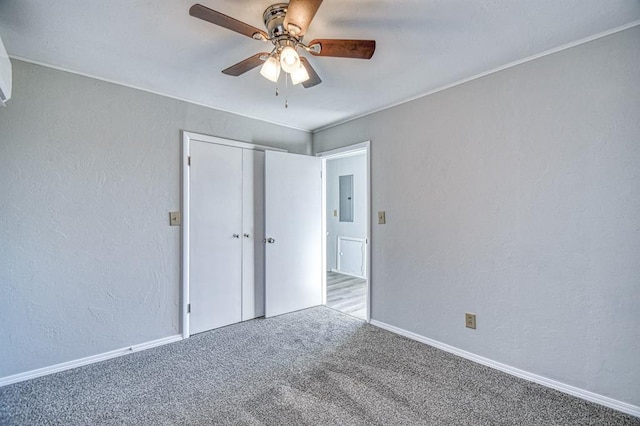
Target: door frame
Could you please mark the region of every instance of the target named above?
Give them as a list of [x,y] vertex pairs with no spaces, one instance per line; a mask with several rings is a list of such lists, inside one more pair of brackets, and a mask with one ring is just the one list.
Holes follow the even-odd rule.
[[182,130],[182,188],[181,201],[182,223],[181,230],[182,234],[181,243],[181,277],[180,302],[181,311],[180,315],[181,319],[181,334],[183,338],[189,338],[189,332],[189,262],[190,224],[189,222],[190,210],[189,204],[190,200],[190,176],[189,169],[190,147],[190,141],[196,141],[261,151],[265,151],[269,150],[283,152],[287,152],[287,150],[268,146],[249,143],[213,136],[196,133]]
[[317,153],[315,155],[323,159],[322,168],[322,204],[323,208],[322,215],[322,240],[323,244],[322,251],[322,266],[323,305],[326,304],[327,256],[327,246],[326,225],[327,221],[326,208],[326,160],[336,159],[355,155],[365,153],[366,160],[366,185],[367,189],[366,194],[366,234],[365,238],[366,250],[366,270],[367,282],[365,307],[366,305],[366,322],[370,323],[371,319],[371,222],[371,166],[370,141],[367,141]]

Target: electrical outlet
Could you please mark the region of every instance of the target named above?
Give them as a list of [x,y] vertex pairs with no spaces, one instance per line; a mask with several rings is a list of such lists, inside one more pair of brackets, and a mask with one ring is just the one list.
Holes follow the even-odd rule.
[[170,226],[179,226],[181,225],[181,221],[180,212],[169,212],[170,220]]
[[467,328],[476,329],[476,314],[470,313],[465,313],[465,324]]
[[379,211],[378,214],[378,224],[385,224],[386,222],[386,216],[385,211]]

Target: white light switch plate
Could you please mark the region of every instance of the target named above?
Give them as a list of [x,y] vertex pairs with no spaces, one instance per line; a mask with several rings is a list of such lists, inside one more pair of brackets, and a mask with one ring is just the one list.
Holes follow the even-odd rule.
[[379,211],[378,214],[378,224],[385,224],[386,222],[386,216],[385,211]]

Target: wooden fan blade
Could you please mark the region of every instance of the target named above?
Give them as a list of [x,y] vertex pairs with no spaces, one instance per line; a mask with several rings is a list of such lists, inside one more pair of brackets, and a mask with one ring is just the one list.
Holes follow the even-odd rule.
[[305,67],[310,78],[307,80],[301,83],[305,88],[309,88],[321,83],[322,81],[311,65],[306,58],[300,57],[301,64]]
[[243,74],[248,71],[257,67],[263,64],[264,62],[263,58],[269,57],[269,52],[262,52],[254,55],[226,69],[222,71],[222,73],[233,76],[238,76]]
[[303,36],[321,4],[323,0],[290,0],[284,22],[284,27],[292,34],[298,37]]
[[349,58],[370,59],[374,54],[376,43],[374,40],[354,40],[332,39],[314,39],[307,45],[312,48],[314,45],[319,44],[321,48],[319,54],[311,50],[310,53],[316,56],[324,56]]
[[269,38],[264,31],[216,11],[199,4],[194,4],[189,11],[190,15],[203,20],[231,30],[249,37],[254,38],[254,34],[259,33],[265,40]]

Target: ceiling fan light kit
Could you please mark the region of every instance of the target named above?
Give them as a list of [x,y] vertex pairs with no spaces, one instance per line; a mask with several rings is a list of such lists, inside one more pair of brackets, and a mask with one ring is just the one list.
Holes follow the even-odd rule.
[[278,81],[281,69],[289,75],[294,85],[301,83],[306,88],[314,87],[322,81],[307,59],[299,55],[297,48],[316,56],[324,56],[363,59],[371,59],[375,50],[375,41],[369,40],[321,39],[313,40],[307,45],[301,41],[323,0],[292,0],[288,3],[277,3],[268,7],[263,14],[263,19],[267,32],[266,32],[199,4],[193,5],[189,11],[190,15],[231,30],[259,41],[269,41],[275,46],[270,54],[258,53],[224,70],[223,73],[233,76],[238,76],[262,64],[259,74],[274,82]]
[[308,81],[310,78],[310,76],[306,69],[302,64],[299,68],[290,74],[291,80],[294,85]]
[[286,72],[290,74],[296,71],[300,68],[300,58],[295,49],[290,46],[285,46],[280,53],[280,62],[282,69]]
[[260,72],[260,74],[269,80],[273,82],[277,82],[279,78],[280,74],[280,64],[278,60],[273,56],[269,56],[262,66]]

